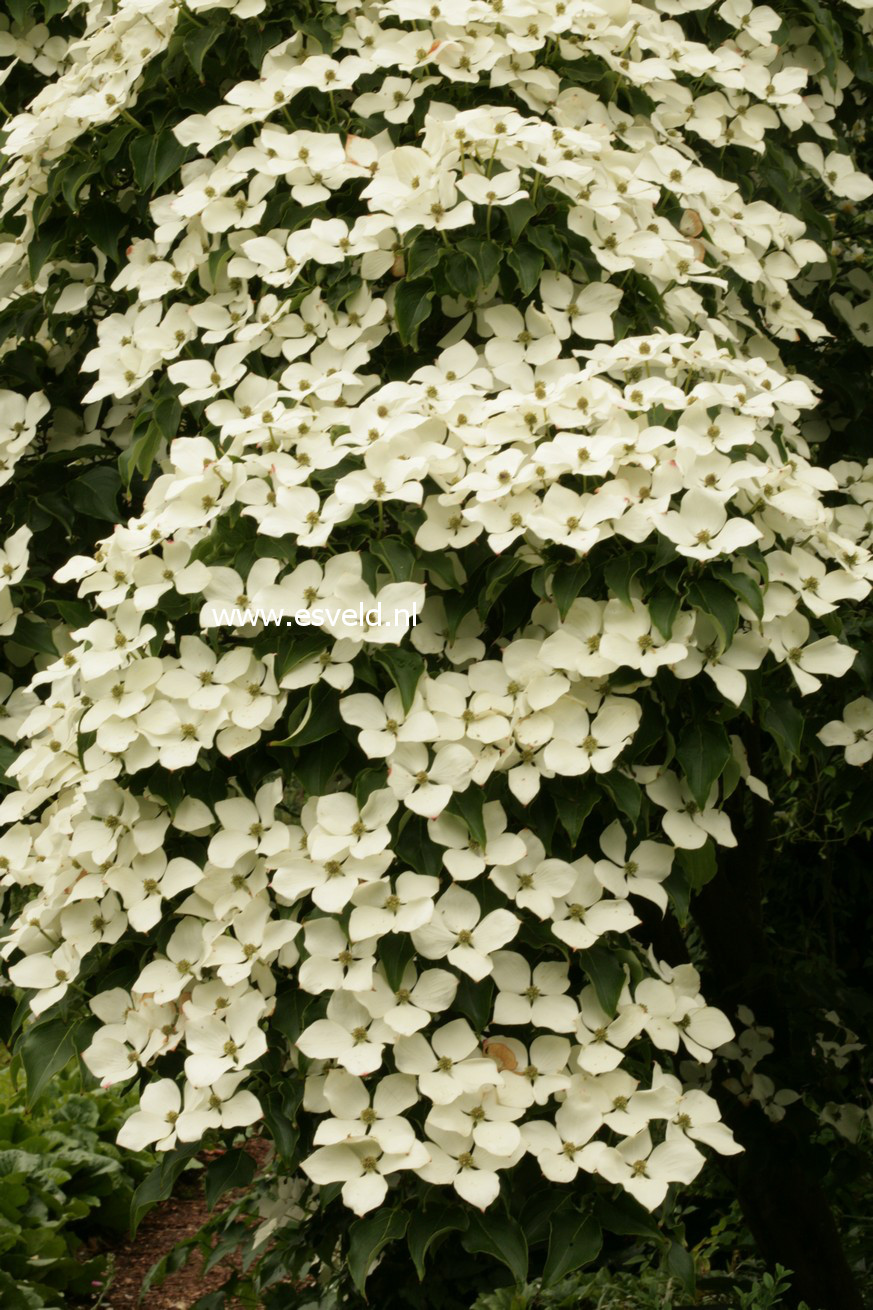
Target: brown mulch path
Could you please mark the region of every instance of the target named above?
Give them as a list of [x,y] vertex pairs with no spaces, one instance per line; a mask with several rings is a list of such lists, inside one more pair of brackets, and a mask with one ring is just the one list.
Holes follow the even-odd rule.
[[[222,1286],[234,1262],[230,1255],[203,1276],[200,1251],[195,1251],[182,1269],[168,1276],[161,1286],[152,1288],[140,1302],[138,1298],[144,1281],[151,1268],[179,1242],[195,1234],[210,1217],[199,1185],[193,1194],[188,1195],[183,1191],[148,1212],[133,1240],[127,1240],[114,1249],[114,1277],[101,1310],[189,1310],[201,1296]],[[245,1146],[261,1168],[270,1152],[270,1143],[264,1139],[251,1139]],[[240,1195],[232,1191],[218,1203],[217,1210],[222,1210]],[[228,1310],[233,1310],[234,1303],[228,1302]]]

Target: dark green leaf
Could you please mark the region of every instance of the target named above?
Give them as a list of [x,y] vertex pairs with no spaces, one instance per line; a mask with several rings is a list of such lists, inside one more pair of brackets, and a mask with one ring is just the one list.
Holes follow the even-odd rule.
[[649,599],[647,603],[650,615],[653,623],[665,640],[669,640],[672,634],[673,626],[680,608],[680,599],[678,594],[669,588],[665,587],[657,590]]
[[198,78],[202,79],[203,62],[208,51],[223,34],[224,25],[213,19],[209,24],[199,28],[189,34],[184,40],[184,51]]
[[676,756],[695,802],[701,809],[705,808],[713,786],[721,775],[731,755],[731,745],[727,734],[722,724],[709,720],[701,720],[686,726],[677,745]]
[[556,569],[551,579],[551,591],[561,619],[565,618],[572,604],[590,577],[590,566],[586,560],[581,560],[573,564],[563,565]]
[[628,1195],[622,1195],[618,1201],[612,1201],[599,1196],[595,1203],[597,1216],[603,1229],[621,1236],[633,1236],[659,1240],[663,1237],[654,1221],[638,1202]]
[[775,739],[783,766],[789,773],[793,762],[799,756],[804,728],[804,717],[793,702],[786,696],[772,698],[766,705],[761,716],[761,723],[766,732]]
[[189,148],[182,145],[171,129],[165,129],[155,138],[152,165],[151,190],[157,191],[179,168],[190,152]]
[[666,1266],[670,1275],[678,1280],[684,1288],[686,1292],[693,1296],[695,1292],[696,1282],[696,1273],[693,1257],[684,1245],[674,1240],[671,1244],[666,1259]]
[[379,960],[382,964],[390,987],[396,992],[400,987],[405,969],[414,957],[415,949],[410,934],[403,932],[385,934],[379,940],[377,950]]
[[524,1232],[516,1221],[492,1207],[481,1214],[475,1212],[471,1216],[469,1226],[462,1238],[463,1247],[473,1254],[481,1252],[494,1256],[508,1268],[517,1284],[521,1284],[526,1280],[528,1265],[528,1250]]
[[256,1162],[244,1149],[230,1149],[209,1164],[205,1172],[204,1186],[207,1207],[211,1212],[222,1195],[231,1189],[247,1187],[253,1179],[256,1171]]
[[528,242],[521,242],[510,251],[507,257],[507,262],[516,274],[519,289],[524,296],[529,295],[538,284],[544,265],[544,257],[542,252]]
[[720,652],[724,650],[730,645],[739,622],[739,610],[733,594],[728,588],[715,581],[708,579],[701,579],[689,588],[688,599],[692,605],[708,614],[715,625],[719,641]]
[[443,266],[449,288],[461,298],[471,301],[475,300],[479,287],[479,273],[476,264],[462,252],[454,251],[444,259]]
[[513,241],[517,242],[528,223],[537,211],[536,206],[528,199],[521,199],[511,206],[502,208],[508,223]]
[[552,1219],[548,1252],[543,1272],[543,1286],[549,1286],[584,1265],[591,1263],[598,1255],[602,1246],[602,1234],[600,1225],[592,1215],[583,1216],[571,1208],[567,1212],[559,1211]]
[[30,1024],[16,1046],[16,1054],[20,1055],[26,1078],[28,1105],[33,1105],[55,1077],[77,1053],[76,1035],[78,1024],[62,1018],[56,1018],[43,1023]]
[[426,1257],[432,1245],[449,1232],[465,1229],[468,1223],[468,1215],[460,1205],[437,1200],[415,1210],[410,1220],[407,1235],[408,1247],[420,1281],[424,1278]]
[[626,981],[624,969],[615,954],[605,946],[596,945],[590,948],[576,952],[578,961],[594,986],[600,1006],[610,1016],[614,1016],[617,1010],[619,998]]
[[624,605],[631,609],[630,585],[633,579],[646,565],[646,556],[640,551],[634,551],[608,561],[604,569],[604,578],[607,585],[614,595],[620,599]]
[[635,826],[639,818],[642,800],[642,792],[638,783],[615,770],[601,776],[600,781],[620,811],[630,819],[631,823]]
[[425,668],[423,657],[416,651],[395,646],[387,646],[374,649],[372,656],[374,662],[382,666],[389,674],[400,695],[405,713],[408,713],[414,701],[416,690]]
[[415,240],[405,253],[406,274],[409,279],[416,279],[421,278],[437,266],[446,251],[444,243],[432,232],[422,232]]
[[333,736],[316,744],[313,748],[307,751],[294,767],[295,774],[308,795],[321,795],[325,793],[331,780],[350,749],[350,742],[338,732]]
[[130,1229],[131,1237],[135,1236],[142,1218],[158,1202],[168,1199],[172,1192],[176,1180],[198,1148],[197,1144],[189,1144],[162,1155],[159,1163],[135,1190],[132,1201],[130,1215]]
[[468,1019],[477,1033],[482,1034],[491,1020],[494,989],[493,980],[489,977],[477,982],[464,974],[460,980],[453,1007]]
[[408,581],[412,579],[416,566],[416,554],[399,537],[385,537],[371,542],[369,548],[371,553],[384,563],[389,570],[394,581],[399,582]]
[[418,330],[431,313],[434,290],[433,284],[428,280],[413,281],[407,279],[397,285],[394,310],[398,334],[402,343],[415,349],[417,345]]
[[718,565],[713,570],[715,576],[733,591],[752,611],[757,619],[763,618],[764,608],[763,594],[760,586],[750,575],[740,572],[733,572],[728,565]]
[[427,876],[439,876],[442,868],[441,848],[436,845],[427,834],[426,826],[423,820],[413,816],[402,829],[398,839],[394,844],[395,853],[398,859],[411,867],[414,871]]
[[566,257],[563,244],[553,228],[540,225],[527,227],[526,234],[527,240],[543,252],[548,259],[553,268],[559,268],[563,266]]
[[372,1264],[386,1245],[401,1238],[405,1233],[410,1217],[407,1211],[382,1209],[356,1221],[351,1225],[349,1236],[348,1269],[356,1288],[363,1296],[366,1279]]
[[58,652],[54,643],[50,626],[46,623],[34,619],[21,613],[18,617],[13,636],[14,642],[26,649],[57,657]]
[[501,248],[492,241],[469,237],[458,242],[458,247],[474,261],[479,272],[479,279],[482,286],[488,286],[497,274],[500,265],[501,255]]
[[484,793],[480,787],[471,786],[462,792],[455,792],[449,802],[447,808],[448,812],[460,817],[466,825],[471,837],[484,848],[487,843],[487,836],[483,816]]
[[676,854],[678,863],[684,873],[688,886],[693,890],[698,890],[712,880],[717,871],[715,844],[711,838],[707,838],[703,846],[697,849],[679,849]]
[[67,492],[70,502],[77,511],[97,519],[114,523],[120,520],[117,502],[121,481],[117,468],[107,465],[102,465],[91,469],[71,482]]

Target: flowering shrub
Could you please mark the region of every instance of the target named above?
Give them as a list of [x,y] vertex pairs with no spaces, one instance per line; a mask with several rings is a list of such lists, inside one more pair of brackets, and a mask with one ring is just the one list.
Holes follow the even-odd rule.
[[[674,0],[451,0],[280,4],[149,0],[35,8],[20,0],[0,41],[7,81],[21,103],[3,130],[3,472],[9,491],[0,631],[11,639],[2,862],[9,980],[28,992],[33,1019],[20,1041],[31,1061],[78,1051],[105,1086],[139,1077],[143,1096],[118,1141],[167,1152],[162,1188],[207,1134],[266,1122],[304,1211],[335,1201],[377,1221],[357,1230],[359,1268],[410,1223],[406,1202],[452,1191],[463,1205],[422,1210],[407,1235],[418,1268],[437,1232],[463,1229],[471,1250],[497,1251],[518,1277],[527,1253],[511,1180],[543,1175],[553,1185],[551,1272],[556,1278],[598,1254],[605,1199],[625,1194],[652,1211],[714,1153],[739,1150],[709,1093],[682,1084],[679,1059],[708,1063],[734,1030],[701,993],[697,969],[660,960],[640,920],[685,909],[768,791],[750,728],[774,741],[783,771],[797,755],[813,695],[853,667],[853,607],[870,593],[873,465],[818,461],[817,385],[795,363],[818,358],[834,329],[865,345],[869,289],[850,251],[872,183],[853,161],[857,101],[849,59],[870,36],[869,4],[830,11]],[[867,741],[869,702],[853,702],[823,742]]]

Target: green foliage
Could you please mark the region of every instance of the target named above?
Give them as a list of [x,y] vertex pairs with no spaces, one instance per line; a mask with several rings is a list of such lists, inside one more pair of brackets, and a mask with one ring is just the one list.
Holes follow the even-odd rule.
[[13,1079],[10,1065],[0,1071],[0,1306],[5,1310],[65,1310],[75,1296],[90,1298],[107,1277],[107,1257],[84,1255],[84,1238],[102,1238],[107,1244],[125,1234],[134,1185],[149,1165],[146,1154],[121,1153],[113,1143],[126,1112],[135,1104],[135,1097],[85,1085],[77,1073],[55,1075],[53,1081],[43,1080],[31,1105],[25,1106],[22,1083]]

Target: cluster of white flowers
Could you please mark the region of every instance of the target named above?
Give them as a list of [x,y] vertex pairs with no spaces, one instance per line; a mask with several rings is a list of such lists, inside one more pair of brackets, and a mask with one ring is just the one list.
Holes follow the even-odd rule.
[[[765,796],[736,735],[725,777],[700,799],[665,743],[653,762],[624,763],[664,673],[683,682],[705,674],[729,712],[745,700],[750,673],[787,669],[802,696],[848,671],[855,652],[819,620],[868,595],[873,577],[873,467],[818,468],[798,425],[817,402],[813,386],[784,367],[776,344],[826,332],[792,292],[800,271],[827,258],[797,217],[743,196],[702,162],[703,146],[762,154],[767,133],[781,125],[809,136],[798,156],[838,197],[861,202],[873,186],[832,143],[831,119],[851,76],[843,63],[828,80],[799,26],[777,45],[778,15],[747,0],[725,0],[716,13],[732,34],[710,48],[685,38],[680,18],[697,3],[596,0],[344,0],[342,30],[332,55],[300,31],[266,54],[259,74],[174,130],[198,154],[151,205],[153,233],[132,243],[82,367],[86,422],[130,441],[133,414],[169,384],[195,419],[168,447],[139,512],[57,574],[93,606],[93,620],[64,634],[13,707],[22,750],[7,772],[19,786],[0,803],[0,887],[27,889],[2,947],[10,978],[43,1014],[125,936],[145,935],[150,955],[127,987],[99,991],[90,1004],[101,1025],[83,1058],[105,1084],[124,1081],[178,1051],[184,1078],[153,1081],[119,1140],[163,1149],[258,1120],[263,1109],[245,1081],[280,1033],[268,1024],[288,979],[312,1006],[287,1061],[304,1072],[303,1108],[317,1123],[304,1172],[362,1214],[384,1201],[390,1176],[406,1170],[485,1209],[526,1151],[555,1183],[595,1173],[652,1208],[703,1166],[701,1149],[738,1150],[712,1099],[649,1062],[647,1086],[632,1068],[650,1047],[706,1062],[733,1030],[701,996],[697,971],[625,949],[613,1012],[576,963],[639,924],[632,897],[666,910],[674,853],[737,844],[724,804],[738,782]],[[82,40],[46,52],[59,74],[7,128],[4,210],[23,217],[22,234],[0,246],[0,293],[10,299],[33,289],[26,256],[48,170],[82,135],[135,106],[138,77],[170,40],[180,9],[168,0],[92,4]],[[372,766],[373,787],[349,777],[298,805],[290,780],[245,767],[260,743],[299,738],[327,702]],[[562,859],[518,812],[561,783],[570,811],[598,778],[617,780],[644,798],[655,832],[629,834],[619,818],[584,826],[588,853]],[[456,607],[476,568],[499,562],[537,588],[519,622],[495,642],[484,608]],[[220,631],[209,618],[216,606],[294,611],[321,602],[338,608],[316,643],[257,625]],[[564,592],[560,561],[625,561],[644,543],[685,572],[637,571]],[[3,400],[0,467],[8,477],[48,406],[42,394]],[[545,56],[555,50],[569,70],[590,59],[646,98],[635,115],[560,77]],[[106,264],[44,263],[37,284],[68,274],[59,313],[83,312]],[[347,102],[354,132],[295,127],[288,105],[310,94]],[[563,217],[566,258],[558,269],[523,225],[545,196]],[[856,702],[821,738],[870,758],[869,712]],[[25,529],[3,546],[0,634],[16,619],[7,591],[28,565]],[[517,221],[518,306],[498,276],[490,233]],[[429,274],[445,256],[480,274],[472,295],[434,295]],[[427,362],[386,370],[385,353],[411,346],[431,313],[444,327]],[[349,542],[384,538],[387,522],[406,530],[407,574]],[[419,610],[418,625],[348,626],[339,610]],[[646,283],[660,326],[635,334],[627,289]],[[460,986],[493,998],[478,1032],[454,1005]],[[436,856],[425,873],[401,852],[404,831],[421,830]],[[257,545],[242,560],[213,548],[223,529]],[[171,803],[151,776],[179,771],[180,795]],[[416,676],[379,682],[376,655]],[[453,94],[478,86],[487,102],[458,109]],[[246,0],[229,8],[243,21],[264,7]],[[202,799],[210,769],[222,794]]]

